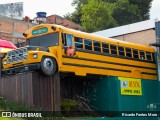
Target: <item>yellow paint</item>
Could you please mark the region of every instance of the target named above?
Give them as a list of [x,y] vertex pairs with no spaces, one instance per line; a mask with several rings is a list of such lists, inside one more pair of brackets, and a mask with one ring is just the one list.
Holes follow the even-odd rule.
[[120,84],[121,94],[124,95],[137,95],[142,96],[142,90],[141,83],[141,79],[127,78],[122,77],[118,77],[119,81],[120,79]]
[[[28,53],[27,60],[24,60],[19,63],[15,63],[3,65],[4,70],[13,67],[26,64],[36,63],[40,63],[43,56],[49,56],[55,58],[58,64],[58,70],[61,72],[67,72],[65,73],[71,72],[76,74],[77,75],[85,76],[88,74],[104,75],[109,76],[119,76],[124,77],[135,78],[153,80],[157,80],[156,69],[156,64],[152,62],[134,61],[136,60],[127,59],[119,57],[115,57],[109,56],[103,54],[103,49],[101,48],[101,52],[102,54],[97,54],[93,53],[76,51],[76,55],[71,58],[65,58],[61,56],[67,56],[64,51],[61,34],[62,32],[68,34],[72,34],[72,36],[79,37],[83,39],[83,50],[85,50],[84,43],[84,39],[94,40],[99,41],[101,46],[102,47],[102,43],[112,44],[117,45],[117,52],[118,50],[118,46],[122,46],[125,48],[132,48],[152,53],[155,52],[153,48],[142,45],[121,41],[116,40],[111,38],[106,38],[83,32],[78,31],[63,27],[64,26],[49,24],[42,24],[31,28],[26,32],[27,36],[25,39],[27,40],[34,37],[37,37],[56,32],[60,33],[59,34],[59,45],[57,46],[53,46],[49,47],[49,52],[42,51],[38,48],[34,51],[29,49]],[[49,32],[41,34],[32,36],[32,31],[36,29],[43,28],[41,27],[45,27],[49,30],[47,31]],[[37,52],[38,58],[34,59],[32,55]],[[74,38],[72,40],[73,44],[73,48],[75,47]],[[56,30],[51,29],[52,26],[56,27]],[[7,62],[7,55],[6,58],[2,60],[6,60]],[[94,48],[92,45],[92,50],[94,50]],[[109,48],[109,53],[111,53],[111,51]],[[124,50],[125,54],[127,53]],[[63,64],[66,63],[68,64]]]

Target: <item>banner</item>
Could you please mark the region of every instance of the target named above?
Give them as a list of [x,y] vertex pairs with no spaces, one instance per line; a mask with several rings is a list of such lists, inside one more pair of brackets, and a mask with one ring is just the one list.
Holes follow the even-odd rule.
[[118,78],[120,81],[120,86],[121,94],[124,95],[137,95],[141,96],[142,94],[141,79],[128,78],[118,77]]

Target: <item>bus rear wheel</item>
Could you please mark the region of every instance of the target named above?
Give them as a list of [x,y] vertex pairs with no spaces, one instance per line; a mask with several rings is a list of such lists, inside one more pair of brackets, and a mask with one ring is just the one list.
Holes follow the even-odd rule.
[[57,68],[57,64],[55,59],[50,57],[43,57],[41,61],[41,70],[44,75],[49,76],[53,75],[55,73]]

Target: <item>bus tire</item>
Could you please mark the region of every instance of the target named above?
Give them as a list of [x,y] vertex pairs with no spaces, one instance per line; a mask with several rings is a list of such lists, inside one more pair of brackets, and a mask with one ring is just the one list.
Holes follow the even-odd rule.
[[44,75],[49,76],[53,75],[56,71],[57,69],[57,64],[55,59],[50,57],[43,57],[40,64],[41,68],[40,66],[41,70],[41,71]]

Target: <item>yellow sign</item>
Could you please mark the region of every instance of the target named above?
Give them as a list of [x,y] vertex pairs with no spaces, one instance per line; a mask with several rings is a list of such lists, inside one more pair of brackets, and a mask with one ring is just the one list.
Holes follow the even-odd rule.
[[141,79],[128,78],[118,77],[119,81],[120,80],[121,94],[124,95],[137,95],[141,96],[142,94]]

